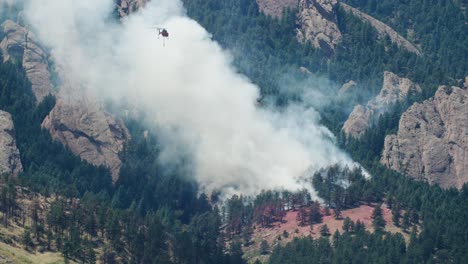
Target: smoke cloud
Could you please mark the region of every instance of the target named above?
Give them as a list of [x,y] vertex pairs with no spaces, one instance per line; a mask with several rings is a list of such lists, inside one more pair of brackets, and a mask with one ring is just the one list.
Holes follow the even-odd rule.
[[[193,172],[202,188],[207,191],[218,189],[227,194],[237,192],[253,195],[263,189],[284,188],[294,190],[302,187],[297,181],[306,171],[337,163],[353,166],[353,162],[333,144],[333,135],[325,128],[319,125],[320,115],[312,108],[294,104],[283,111],[255,106],[260,90],[232,67],[230,54],[223,50],[199,24],[186,16],[182,3],[177,0],[154,0],[148,3],[144,10],[125,19],[122,24],[111,23],[110,18],[114,5],[113,0],[33,0],[26,5],[26,17],[44,44],[50,48],[52,57],[60,71],[61,78],[73,83],[74,87],[83,87],[98,96],[118,102],[124,99],[145,112],[154,126],[164,135],[162,160],[167,163],[180,157],[180,148],[189,151],[193,159]],[[170,37],[163,47],[163,41],[151,27],[155,25],[169,29]]]

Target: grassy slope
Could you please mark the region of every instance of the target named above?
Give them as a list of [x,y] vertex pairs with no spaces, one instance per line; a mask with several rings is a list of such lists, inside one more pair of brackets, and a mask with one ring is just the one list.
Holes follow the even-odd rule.
[[[60,253],[44,252],[46,253],[29,252],[22,248],[17,247],[13,246],[0,242],[0,263],[32,263],[37,264],[54,264],[65,263],[63,258]],[[70,261],[71,264],[75,262]]]
[[[6,228],[1,224],[0,231],[1,237],[3,241],[0,241],[0,263],[19,263],[50,264],[54,264],[65,263],[63,258],[60,252],[48,252],[40,253],[36,251],[27,251],[23,246],[19,244],[18,240],[21,236],[25,229],[17,225],[11,225]],[[4,242],[4,241],[8,241],[8,244]],[[74,263],[72,260],[70,263]]]

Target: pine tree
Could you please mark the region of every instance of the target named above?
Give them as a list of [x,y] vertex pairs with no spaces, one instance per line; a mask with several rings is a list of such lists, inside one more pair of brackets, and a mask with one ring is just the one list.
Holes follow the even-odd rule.
[[305,207],[301,207],[298,212],[297,214],[296,221],[298,221],[300,226],[304,226],[306,224],[307,220],[307,213]]
[[263,255],[265,255],[269,253],[269,246],[267,241],[266,240],[262,240],[260,246],[260,253]]
[[325,237],[330,236],[330,232],[328,227],[325,223],[320,229],[320,232],[321,236]]
[[372,223],[375,231],[378,232],[383,231],[384,228],[386,223],[383,217],[381,206],[382,205],[379,205],[375,207],[372,214]]
[[352,221],[349,217],[346,217],[344,220],[342,228],[344,232],[351,232],[353,231],[353,227],[354,225]]
[[338,230],[336,230],[333,235],[332,237],[333,241],[333,246],[336,248],[337,247],[340,240],[341,236]]
[[414,224],[419,224],[419,216],[418,212],[414,209],[413,209],[411,210],[410,211],[411,216],[410,219],[411,221],[410,222]]
[[309,223],[312,225],[316,223],[321,223],[322,221],[322,216],[320,211],[320,207],[318,203],[319,202],[314,202],[311,207],[309,214]]
[[359,220],[357,220],[354,228],[354,232],[356,233],[360,233],[365,232],[366,229],[364,223],[363,223]]
[[335,220],[341,219],[342,215],[341,208],[337,206],[334,210],[335,219],[337,219]]
[[96,254],[92,246],[93,245],[88,245],[86,249],[86,263],[92,264],[96,263]]
[[398,227],[399,227],[400,223],[401,214],[400,211],[399,207],[396,205],[394,205],[392,209],[392,220],[394,225]]
[[252,237],[253,231],[252,224],[249,224],[245,226],[242,231],[242,239],[243,237],[244,246],[248,247],[250,245]]
[[408,232],[408,228],[410,227],[410,215],[409,211],[406,211],[403,216],[402,225],[401,224],[402,229],[406,232]]
[[23,233],[22,238],[22,244],[26,247],[24,248],[28,249],[34,246],[33,240],[32,240],[30,231],[29,230],[25,230]]

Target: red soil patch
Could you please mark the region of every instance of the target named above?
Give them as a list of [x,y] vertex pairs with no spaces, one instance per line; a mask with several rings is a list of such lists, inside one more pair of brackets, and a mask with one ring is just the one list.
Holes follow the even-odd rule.
[[[305,237],[310,235],[314,238],[320,238],[320,228],[325,224],[327,225],[331,235],[337,230],[341,233],[343,233],[342,227],[345,218],[349,217],[354,223],[358,220],[365,224],[366,230],[373,231],[372,222],[372,215],[375,205],[371,206],[367,205],[362,205],[359,207],[342,211],[342,219],[336,220],[333,214],[333,210],[330,210],[331,214],[332,215],[326,216],[324,214],[322,223],[313,225],[312,231],[310,225],[300,226],[296,218],[297,218],[298,211],[288,211],[282,224],[278,222],[267,228],[256,226],[253,235],[253,244],[249,247],[243,249],[248,258],[258,254],[259,246],[262,240],[266,240],[272,249],[277,244],[283,245],[297,237]],[[382,211],[386,224],[385,230],[394,233],[398,232],[403,234],[407,240],[407,234],[403,233],[401,229],[393,225],[391,209],[390,211],[385,204],[382,207]],[[284,231],[288,233],[288,237],[283,236]]]

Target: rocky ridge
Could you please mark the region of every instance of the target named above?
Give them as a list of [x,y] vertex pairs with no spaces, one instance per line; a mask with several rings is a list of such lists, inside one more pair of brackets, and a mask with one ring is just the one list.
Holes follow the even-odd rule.
[[320,48],[332,54],[336,46],[342,38],[342,34],[339,29],[337,23],[337,14],[336,9],[339,7],[368,23],[375,28],[380,39],[387,37],[400,48],[405,49],[418,55],[421,55],[421,51],[409,41],[389,26],[369,15],[338,0],[257,0],[260,11],[267,15],[277,18],[281,17],[284,10],[288,8],[298,8],[297,21],[298,28],[296,34],[297,40],[302,43],[309,42],[316,48]]
[[149,0],[117,0],[116,6],[117,10],[118,13],[121,18],[126,16],[141,9]]
[[56,105],[42,123],[42,127],[49,131],[53,139],[59,141],[73,153],[90,163],[97,166],[104,166],[110,169],[114,183],[118,179],[120,168],[122,163],[118,155],[123,149],[125,142],[130,139],[130,135],[127,129],[121,120],[114,117],[102,110],[102,107],[97,100],[78,92],[70,90],[70,87],[62,87],[57,99]]
[[324,49],[328,52],[332,52],[342,37],[337,25],[337,19],[335,9],[338,4],[338,0],[300,0],[299,2],[298,23],[299,27],[297,30],[297,37],[298,41],[303,43],[308,42],[312,43],[314,47]]
[[290,7],[292,9],[297,7],[300,0],[256,0],[257,3],[261,12],[267,15],[277,18],[281,18],[283,11]]
[[398,134],[386,136],[381,163],[392,169],[408,175],[414,178],[426,180],[430,183],[436,183],[446,188],[451,187],[461,188],[464,183],[468,182],[468,83],[463,87],[440,86],[434,97],[422,103],[416,103],[405,112],[400,119]]
[[357,87],[357,83],[353,80],[351,80],[342,85],[342,86],[338,92],[339,95],[344,95],[350,93],[356,89]]
[[389,26],[369,15],[365,13],[342,2],[340,2],[340,6],[346,11],[351,13],[357,17],[369,23],[376,29],[378,33],[380,38],[385,38],[383,37],[388,36],[392,42],[392,43],[396,44],[399,48],[403,48],[410,52],[414,53],[418,55],[422,55],[419,49]]
[[410,93],[420,93],[421,89],[419,85],[415,84],[410,80],[406,78],[401,78],[391,72],[386,71],[384,74],[384,80],[382,88],[379,94],[374,98],[368,102],[366,106],[360,105],[356,106],[344,124],[343,129],[345,133],[354,137],[361,137],[367,129],[372,123],[374,118],[378,117],[378,115],[388,111],[391,106],[399,101],[403,101]]
[[2,51],[4,62],[12,60],[22,64],[28,78],[32,85],[32,89],[38,103],[42,101],[45,96],[53,93],[51,79],[49,71],[48,56],[39,44],[32,32],[25,28],[10,20],[6,20],[1,26],[1,30],[5,33],[5,38],[0,43],[0,48]]
[[20,154],[16,144],[15,134],[14,129],[14,125],[10,114],[6,112],[0,110],[0,174],[4,174],[4,173],[15,176],[22,172],[23,170],[22,164],[20,158]]

